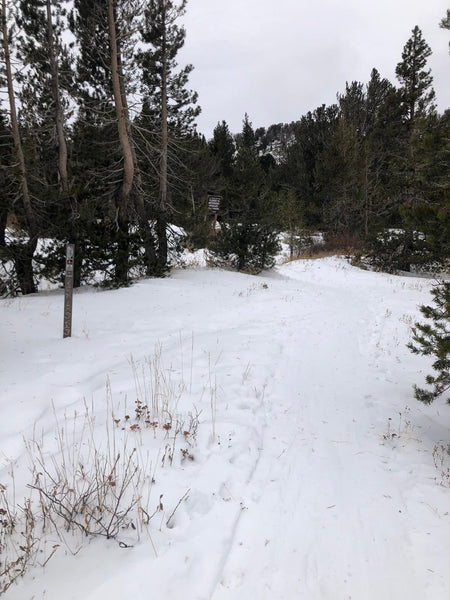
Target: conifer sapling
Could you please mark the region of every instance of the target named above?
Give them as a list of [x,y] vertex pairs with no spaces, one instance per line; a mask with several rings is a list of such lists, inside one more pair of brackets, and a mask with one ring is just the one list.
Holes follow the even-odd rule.
[[[414,354],[433,355],[437,359],[432,363],[433,370],[437,372],[436,376],[426,375],[426,382],[434,388],[430,390],[426,390],[414,385],[415,397],[428,405],[436,398],[450,389],[450,282],[443,282],[432,290],[435,306],[421,306],[420,310],[425,317],[433,323],[416,323],[413,332],[413,343],[408,343],[408,347]],[[450,396],[447,401],[450,403]]]

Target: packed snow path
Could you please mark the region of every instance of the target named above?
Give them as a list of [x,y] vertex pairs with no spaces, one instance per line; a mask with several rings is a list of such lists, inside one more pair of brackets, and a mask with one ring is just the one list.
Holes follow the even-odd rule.
[[[170,526],[151,533],[158,557],[148,542],[126,551],[98,540],[74,557],[60,555],[50,561],[43,575],[38,569],[5,594],[12,599],[121,600],[192,600],[379,600],[383,598],[447,600],[450,588],[449,557],[449,481],[435,468],[432,453],[438,444],[449,444],[449,408],[441,403],[425,408],[412,399],[411,383],[421,383],[430,364],[405,349],[412,323],[419,318],[417,304],[429,301],[429,282],[359,271],[339,259],[292,262],[261,278],[210,270],[176,272],[169,280],[144,282],[128,290],[98,294],[78,294],[75,300],[80,319],[73,340],[61,342],[55,332],[48,333],[48,320],[38,318],[46,301],[42,296],[28,300],[36,314],[35,331],[18,331],[19,300],[11,303],[4,311],[12,354],[5,358],[3,396],[29,411],[28,428],[35,419],[48,419],[46,401],[36,389],[49,393],[59,411],[76,403],[76,398],[100,392],[106,374],[122,394],[128,389],[126,357],[143,358],[158,341],[168,356],[185,354],[177,368],[195,385],[196,372],[214,381],[214,407],[204,402],[194,462],[179,469],[164,469],[156,478],[172,508],[189,488],[189,493],[177,510]],[[9,456],[18,455],[23,422],[12,409],[0,430]],[[30,339],[20,368],[16,363],[26,336]],[[19,369],[33,381],[17,381]],[[27,386],[33,386],[33,399],[26,398]],[[36,363],[53,365],[43,373]],[[192,357],[185,359],[191,344]]]

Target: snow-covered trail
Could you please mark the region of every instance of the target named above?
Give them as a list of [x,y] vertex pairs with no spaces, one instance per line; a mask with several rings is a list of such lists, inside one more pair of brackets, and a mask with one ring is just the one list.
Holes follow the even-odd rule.
[[[265,333],[280,349],[276,362],[266,366],[274,372],[268,382],[265,396],[266,424],[257,464],[245,491],[246,505],[234,534],[232,546],[218,574],[211,598],[215,600],[226,598],[291,599],[295,597],[308,599],[405,597],[405,580],[410,588],[408,599],[428,597],[415,572],[410,534],[412,525],[400,490],[408,484],[404,475],[392,471],[386,449],[380,443],[382,431],[375,426],[377,415],[372,409],[377,404],[369,382],[382,375],[385,369],[375,364],[380,327],[386,307],[380,304],[380,292],[371,287],[354,294],[348,288],[328,282],[309,287],[292,303],[288,314],[289,330],[271,328]],[[260,334],[265,322],[260,321],[254,326]],[[285,291],[296,286],[285,282]],[[373,451],[374,442],[380,448]]]
[[[151,508],[162,493],[166,512],[151,522],[152,543],[144,539],[129,551],[98,539],[75,556],[59,551],[43,570],[37,569],[6,593],[6,600],[105,600],[349,600],[379,600],[383,598],[447,600],[450,584],[448,539],[450,531],[449,488],[439,486],[439,474],[433,466],[433,446],[449,442],[449,408],[438,403],[425,408],[413,399],[411,385],[423,381],[423,358],[411,355],[405,347],[412,322],[419,317],[417,305],[429,300],[429,282],[366,272],[350,267],[343,259],[296,261],[258,277],[211,270],[179,271],[166,280],[147,280],[129,289],[103,293],[80,292],[75,299],[77,319],[72,340],[59,339],[61,293],[14,301],[1,307],[7,352],[0,355],[2,415],[0,429],[3,457],[23,459],[23,435],[27,436],[36,423],[52,438],[54,423],[50,399],[58,416],[82,406],[82,398],[94,396],[101,424],[106,375],[119,402],[136,394],[130,367],[130,355],[139,363],[160,343],[172,376],[183,380],[187,392],[179,410],[201,410],[194,461],[157,469]],[[153,436],[141,435],[142,453],[155,451]],[[217,392],[210,407],[208,394],[212,384]],[[175,506],[170,528],[163,525]]]

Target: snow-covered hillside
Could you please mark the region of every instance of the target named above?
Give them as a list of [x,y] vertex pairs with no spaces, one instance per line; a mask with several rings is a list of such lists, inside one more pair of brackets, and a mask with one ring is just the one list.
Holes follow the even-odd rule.
[[[67,532],[63,524],[47,538],[39,533],[40,550],[27,574],[5,592],[5,600],[300,600],[376,600],[392,598],[412,600],[447,600],[450,588],[450,487],[448,445],[450,441],[450,408],[441,400],[427,408],[413,399],[412,383],[422,385],[431,362],[410,353],[406,347],[413,322],[420,319],[418,305],[429,301],[430,281],[361,271],[336,258],[290,262],[258,277],[206,268],[179,270],[163,280],[146,280],[121,291],[79,290],[74,296],[73,338],[62,340],[62,291],[52,291],[0,302],[0,482],[22,507],[34,481],[29,469],[38,449],[49,473],[60,458],[60,450],[77,448],[78,457],[95,448],[123,455],[132,452],[141,477],[138,489],[143,495],[135,522],[113,540]],[[156,414],[136,420],[136,407],[154,402]],[[37,494],[33,492],[32,504],[39,515]],[[146,528],[144,514],[152,518]]]

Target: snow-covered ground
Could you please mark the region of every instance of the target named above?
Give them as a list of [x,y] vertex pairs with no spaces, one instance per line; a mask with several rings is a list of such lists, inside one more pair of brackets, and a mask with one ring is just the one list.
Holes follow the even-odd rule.
[[[166,280],[145,280],[119,291],[80,290],[74,294],[73,338],[62,339],[63,292],[57,290],[0,302],[0,481],[22,506],[33,480],[29,470],[34,448],[40,447],[49,470],[61,447],[116,444],[133,450],[141,476],[142,506],[151,518],[149,526],[121,532],[118,537],[131,548],[100,537],[88,539],[65,531],[39,536],[41,549],[27,573],[3,595],[8,600],[268,600],[381,600],[448,600],[450,593],[450,487],[448,445],[450,441],[450,408],[443,400],[424,407],[413,398],[412,383],[422,385],[431,361],[411,354],[406,347],[413,322],[420,319],[418,305],[429,302],[430,281],[361,271],[336,258],[290,262],[258,277],[204,268],[177,270]],[[157,387],[167,404],[156,426],[134,420],[136,400],[149,402]],[[36,494],[31,499],[38,515]]]

